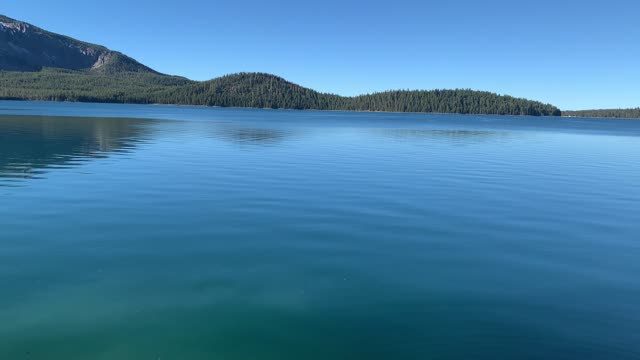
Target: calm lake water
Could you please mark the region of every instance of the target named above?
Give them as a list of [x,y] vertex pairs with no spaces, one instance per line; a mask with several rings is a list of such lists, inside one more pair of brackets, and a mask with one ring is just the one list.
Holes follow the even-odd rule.
[[222,109],[161,106],[0,102],[0,359],[12,359],[640,359],[640,121],[619,120]]

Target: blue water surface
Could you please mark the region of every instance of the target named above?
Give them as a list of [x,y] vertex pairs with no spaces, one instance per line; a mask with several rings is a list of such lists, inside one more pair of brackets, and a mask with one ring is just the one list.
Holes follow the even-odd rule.
[[80,104],[1,101],[0,106],[0,359],[581,359],[640,359],[640,121],[626,120],[261,110],[139,105]]

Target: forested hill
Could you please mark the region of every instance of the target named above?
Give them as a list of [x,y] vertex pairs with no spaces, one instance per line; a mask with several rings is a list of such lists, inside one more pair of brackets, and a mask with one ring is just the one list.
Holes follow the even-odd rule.
[[567,111],[563,112],[563,115],[568,116],[583,117],[606,118],[640,118],[640,108],[634,108],[630,109],[611,109],[589,110],[571,111]]
[[184,78],[153,74],[124,72],[107,74],[45,68],[38,72],[0,72],[0,99],[93,102],[196,105],[237,107],[367,111],[428,112],[445,113],[556,116],[561,114],[559,109],[548,104],[489,93],[469,90],[392,91],[353,97],[324,94],[292,83],[273,75],[257,73],[244,73],[225,76],[204,82],[196,82]]
[[369,111],[420,112],[550,116],[558,116],[562,113],[554,106],[530,100],[498,95],[493,93],[467,90],[391,91],[353,97],[321,93],[292,83],[273,75],[261,73],[244,73],[229,75],[203,82],[197,82],[181,77],[164,75],[153,70],[124,55],[101,46],[82,42],[68,37],[51,33],[29,24],[8,18],[0,15],[0,99],[60,101],[167,104],[268,108]]
[[289,82],[277,76],[261,73],[241,73],[221,77],[210,81],[195,83],[191,85],[175,89],[167,100],[179,99],[181,103],[216,106],[334,110],[369,111],[413,112],[459,113],[466,114],[543,115],[560,115],[560,111],[555,107],[537,102],[484,92],[465,90],[401,91],[391,91],[353,97],[344,97],[331,94],[324,94]]

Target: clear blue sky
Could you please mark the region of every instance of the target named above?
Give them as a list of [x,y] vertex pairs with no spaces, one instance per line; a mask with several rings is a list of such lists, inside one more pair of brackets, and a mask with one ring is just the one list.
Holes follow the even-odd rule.
[[640,2],[636,0],[581,1],[567,0],[508,1],[484,0],[394,1],[302,0],[295,1],[113,0],[102,2],[67,0],[2,0],[0,13],[29,22],[40,27],[124,52],[156,70],[202,80],[240,71],[270,72],[316,90],[347,95],[394,89],[473,88],[549,102],[565,109],[627,107],[640,107]]

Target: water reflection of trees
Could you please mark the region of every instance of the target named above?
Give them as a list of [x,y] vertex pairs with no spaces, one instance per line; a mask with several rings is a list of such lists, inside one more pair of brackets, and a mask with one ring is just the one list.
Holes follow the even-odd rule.
[[106,157],[114,153],[125,153],[133,150],[140,141],[144,141],[148,127],[143,126],[150,120],[107,118],[81,118],[26,116],[0,116],[0,185],[7,185],[20,179],[39,177],[47,172],[52,168],[73,167],[91,159]]
[[267,145],[278,143],[291,135],[291,133],[284,129],[273,128],[241,127],[230,125],[226,125],[222,126],[216,126],[214,137],[224,140],[240,144]]
[[453,129],[406,129],[390,128],[388,129],[377,129],[375,132],[385,137],[397,140],[416,140],[435,141],[457,143],[475,143],[489,141],[495,141],[501,139],[505,139],[512,136],[512,133],[505,131],[479,130]]

